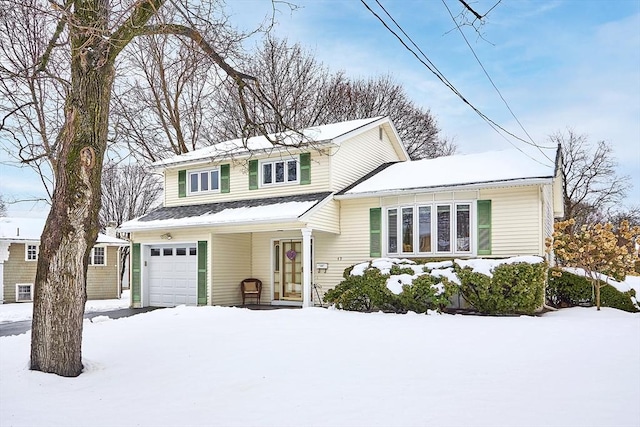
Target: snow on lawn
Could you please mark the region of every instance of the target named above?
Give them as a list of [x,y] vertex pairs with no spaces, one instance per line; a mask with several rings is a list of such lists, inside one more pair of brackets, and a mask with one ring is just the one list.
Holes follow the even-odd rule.
[[[5,322],[14,322],[32,319],[33,303],[9,303],[7,304],[0,304],[0,323]],[[98,300],[90,300],[85,303],[85,313],[115,310],[129,307],[130,303],[129,290],[123,291],[120,299]]]
[[539,317],[487,317],[483,316],[366,314],[316,308],[292,310],[252,311],[237,307],[180,307],[150,312],[123,319],[85,322],[83,356],[86,371],[75,380],[28,370],[29,334],[0,338],[0,426],[15,426],[305,426],[640,426],[640,316],[612,309],[568,308]]

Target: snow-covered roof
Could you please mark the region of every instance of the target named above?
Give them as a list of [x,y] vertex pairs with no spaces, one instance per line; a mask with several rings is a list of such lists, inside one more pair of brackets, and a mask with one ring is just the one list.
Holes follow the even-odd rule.
[[289,196],[223,202],[195,205],[164,207],[159,208],[148,214],[134,220],[123,223],[118,229],[127,232],[188,227],[236,225],[260,222],[285,222],[298,220],[304,214],[330,196],[331,192],[318,193]]
[[[4,217],[0,217],[0,240],[16,241],[17,242],[21,241],[38,242],[43,231],[46,222],[46,218],[26,218]],[[99,233],[96,244],[115,245],[129,245],[127,241]]]
[[552,161],[542,162],[534,159],[515,149],[513,150],[493,151],[476,154],[455,155],[421,160],[401,162],[388,165],[375,173],[343,191],[338,195],[353,196],[382,195],[386,193],[396,193],[408,190],[427,189],[434,189],[451,187],[483,185],[504,182],[523,183],[538,180],[551,180],[554,176],[554,166]]
[[[324,125],[309,127],[298,132],[290,131],[274,134],[270,134],[268,138],[264,136],[255,136],[243,141],[243,139],[236,139],[220,143],[207,147],[202,148],[153,163],[153,166],[162,167],[182,164],[197,163],[214,159],[220,159],[239,156],[257,152],[278,149],[282,146],[293,148],[307,144],[333,143],[338,144],[338,139],[366,126],[379,123],[390,122],[388,118],[380,116],[378,117],[354,120]],[[270,139],[279,141],[278,147],[273,145]]]

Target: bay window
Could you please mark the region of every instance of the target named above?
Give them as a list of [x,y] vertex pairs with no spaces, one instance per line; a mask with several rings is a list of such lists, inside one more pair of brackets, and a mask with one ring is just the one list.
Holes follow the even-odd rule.
[[385,233],[387,254],[392,255],[463,254],[471,254],[473,249],[472,238],[472,216],[474,211],[470,202],[451,202],[449,203],[440,203],[418,204],[410,206],[391,207],[386,209],[386,216]]
[[390,253],[398,253],[398,241],[397,218],[397,209],[388,209],[388,222],[387,227],[388,233],[388,247],[387,251]]
[[405,253],[412,253],[413,251],[413,208],[402,208],[402,243],[403,241],[402,252]]

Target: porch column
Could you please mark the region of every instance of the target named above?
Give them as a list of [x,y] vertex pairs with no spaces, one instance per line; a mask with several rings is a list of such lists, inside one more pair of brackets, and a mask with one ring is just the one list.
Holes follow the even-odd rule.
[[311,253],[311,246],[312,228],[302,228],[301,230],[303,238],[303,274],[302,278],[303,296],[303,307],[311,307],[311,282],[312,278]]

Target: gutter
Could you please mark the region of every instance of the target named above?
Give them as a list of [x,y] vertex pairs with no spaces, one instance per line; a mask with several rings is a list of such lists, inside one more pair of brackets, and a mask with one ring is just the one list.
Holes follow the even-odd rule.
[[150,166],[153,170],[170,169],[177,167],[202,165],[219,162],[248,159],[258,155],[275,151],[297,152],[302,152],[308,148],[312,149],[318,146],[323,146],[337,145],[331,140],[323,140],[319,141],[312,141],[302,142],[301,145],[279,145],[268,148],[264,148],[252,150],[243,149],[236,154],[225,154],[218,156],[212,155],[203,157],[177,161],[168,163],[155,163]]
[[[270,219],[256,220],[250,220],[238,222],[199,223],[197,224],[179,224],[171,225],[159,224],[147,227],[122,227],[118,228],[118,231],[127,233],[136,232],[155,231],[160,230],[192,228],[211,227],[240,226],[254,224],[278,224],[290,222],[295,222],[299,221],[299,217],[293,218]],[[167,221],[165,220],[157,220],[160,221]]]
[[537,178],[527,178],[504,181],[490,181],[478,183],[458,184],[453,184],[444,186],[420,187],[401,189],[377,190],[358,193],[344,194],[333,196],[337,200],[343,200],[375,197],[398,196],[410,194],[417,194],[465,190],[473,190],[489,188],[501,188],[519,185],[525,185],[548,184],[553,182],[553,177],[539,177]]

